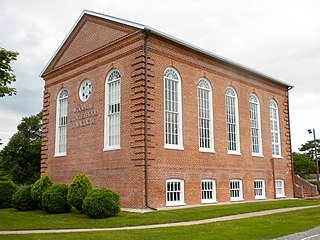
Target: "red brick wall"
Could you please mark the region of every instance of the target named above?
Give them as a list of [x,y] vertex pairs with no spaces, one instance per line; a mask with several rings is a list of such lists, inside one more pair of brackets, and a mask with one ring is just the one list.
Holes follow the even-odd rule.
[[[149,206],[161,207],[166,206],[165,183],[168,178],[184,179],[186,204],[200,204],[200,179],[215,179],[217,184],[217,202],[230,202],[229,189],[229,179],[242,179],[244,200],[254,200],[253,187],[254,178],[264,179],[266,184],[266,197],[270,199],[274,198],[274,178],[284,179],[286,197],[293,197],[291,167],[291,161],[286,88],[264,79],[224,64],[218,61],[151,35],[148,45],[148,116]],[[42,155],[42,173],[48,173],[55,182],[70,183],[76,174],[82,172],[87,173],[95,187],[108,187],[118,192],[122,196],[121,206],[126,207],[145,207],[144,177],[144,68],[143,34],[137,33],[114,44],[75,60],[62,67],[54,67],[44,74],[45,79],[43,140]],[[184,151],[164,149],[163,94],[163,72],[168,67],[175,67],[181,76],[182,86],[182,114]],[[68,117],[73,115],[73,109],[88,104],[94,104],[94,109],[98,112],[95,125],[72,129],[68,122],[67,157],[54,157],[56,100],[60,88],[67,88],[69,105]],[[104,131],[105,78],[112,68],[117,68],[121,74],[121,150],[103,151]],[[197,84],[200,77],[205,77],[210,81],[213,91],[214,153],[199,152],[198,144]],[[225,90],[228,85],[233,86],[238,96],[240,135],[240,147],[241,155],[237,156],[227,154],[225,105]],[[249,93],[255,93],[260,100],[263,157],[251,157],[249,110]],[[279,109],[282,159],[272,159],[269,111],[269,102],[272,98],[277,101]],[[92,96],[85,104],[80,101],[78,91],[83,79],[91,79],[93,90]]]

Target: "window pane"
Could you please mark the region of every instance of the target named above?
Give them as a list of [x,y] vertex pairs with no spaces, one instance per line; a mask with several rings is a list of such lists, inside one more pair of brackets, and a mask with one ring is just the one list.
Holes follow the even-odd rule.
[[238,119],[237,112],[237,102],[236,95],[233,89],[231,88],[227,88],[226,95],[226,113],[227,133],[227,146],[229,151],[238,151],[237,146],[238,145],[237,141],[238,141],[237,131],[238,126],[237,125],[237,117]]
[[68,103],[68,94],[67,90],[62,90],[59,95],[58,98],[57,105],[57,120],[56,139],[57,143],[56,144],[56,154],[64,154],[66,153],[67,133],[67,123]]
[[107,137],[106,135],[107,143],[107,147],[112,147],[121,145],[120,144],[120,90],[120,75],[119,71],[115,70],[113,70],[109,75],[107,82],[107,98],[108,100],[107,105],[108,103],[107,110],[108,108],[107,117],[108,121],[107,122]]
[[210,86],[208,80],[204,79],[200,79],[198,83],[198,121],[199,127],[198,125],[199,137],[199,147],[203,149],[210,149],[212,148],[211,144],[212,140],[211,137],[211,133],[212,129],[211,128],[212,123],[211,114],[212,110],[210,104],[211,100],[212,102],[211,95],[211,91]]
[[179,124],[180,120],[179,105],[179,93],[180,89],[179,80],[177,73],[172,69],[166,69],[164,76],[164,85],[165,89],[164,98],[165,105],[164,103],[165,113],[164,111],[165,117],[165,144],[174,145],[180,145],[179,140],[180,128]]
[[271,131],[272,147],[272,154],[275,156],[280,156],[280,134],[279,129],[278,108],[276,102],[273,100],[271,100],[270,103],[270,127]]

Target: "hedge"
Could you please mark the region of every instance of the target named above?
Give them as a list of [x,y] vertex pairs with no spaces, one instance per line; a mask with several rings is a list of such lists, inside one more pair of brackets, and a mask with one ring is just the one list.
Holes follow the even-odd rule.
[[84,212],[88,214],[90,218],[104,218],[109,217],[115,215],[120,212],[120,196],[116,193],[112,191],[109,189],[103,188],[99,188],[101,189],[95,189],[88,193],[88,194],[85,199],[84,198],[82,209],[83,207]]
[[76,208],[77,210],[81,212],[82,210],[83,200],[92,189],[92,186],[90,181],[88,177],[84,174],[78,174],[74,179],[69,188],[67,197],[69,204]]

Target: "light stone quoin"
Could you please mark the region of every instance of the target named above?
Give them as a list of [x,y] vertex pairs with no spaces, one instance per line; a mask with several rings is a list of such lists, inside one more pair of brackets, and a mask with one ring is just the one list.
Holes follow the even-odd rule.
[[71,129],[87,126],[94,125],[96,122],[96,118],[94,117],[98,115],[98,111],[96,110],[94,110],[94,104],[87,104],[82,106],[74,108],[73,113],[74,113],[70,118],[71,125]]

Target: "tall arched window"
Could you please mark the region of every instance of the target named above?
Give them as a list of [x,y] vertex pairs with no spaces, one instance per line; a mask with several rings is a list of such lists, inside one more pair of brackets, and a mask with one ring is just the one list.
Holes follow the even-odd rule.
[[106,83],[105,100],[106,98],[105,111],[105,150],[120,149],[120,82],[121,78],[119,70],[112,69],[107,76]]
[[272,149],[272,156],[275,157],[281,157],[280,139],[279,120],[278,107],[277,103],[273,100],[271,100],[269,105],[270,111],[270,127],[271,131]]
[[66,89],[61,89],[58,95],[57,101],[56,120],[56,136],[55,155],[57,156],[61,156],[66,155],[67,134],[67,123],[68,103],[68,93]]
[[182,119],[181,86],[181,82],[180,77],[176,69],[172,68],[167,68],[164,73],[164,135],[165,147],[168,148],[183,149],[182,136]]
[[258,155],[258,156],[262,155],[261,131],[260,116],[260,106],[259,101],[256,95],[254,94],[250,94],[249,99],[249,106],[250,120],[251,140],[252,155]]
[[198,82],[198,121],[199,143],[199,147],[200,151],[213,151],[213,132],[212,109],[212,90],[210,84],[208,80],[204,78],[200,78]]
[[239,154],[240,152],[239,135],[239,130],[238,109],[238,102],[237,95],[235,91],[232,87],[227,87],[225,95],[226,99],[226,117],[227,139],[227,145],[228,153],[233,154]]

